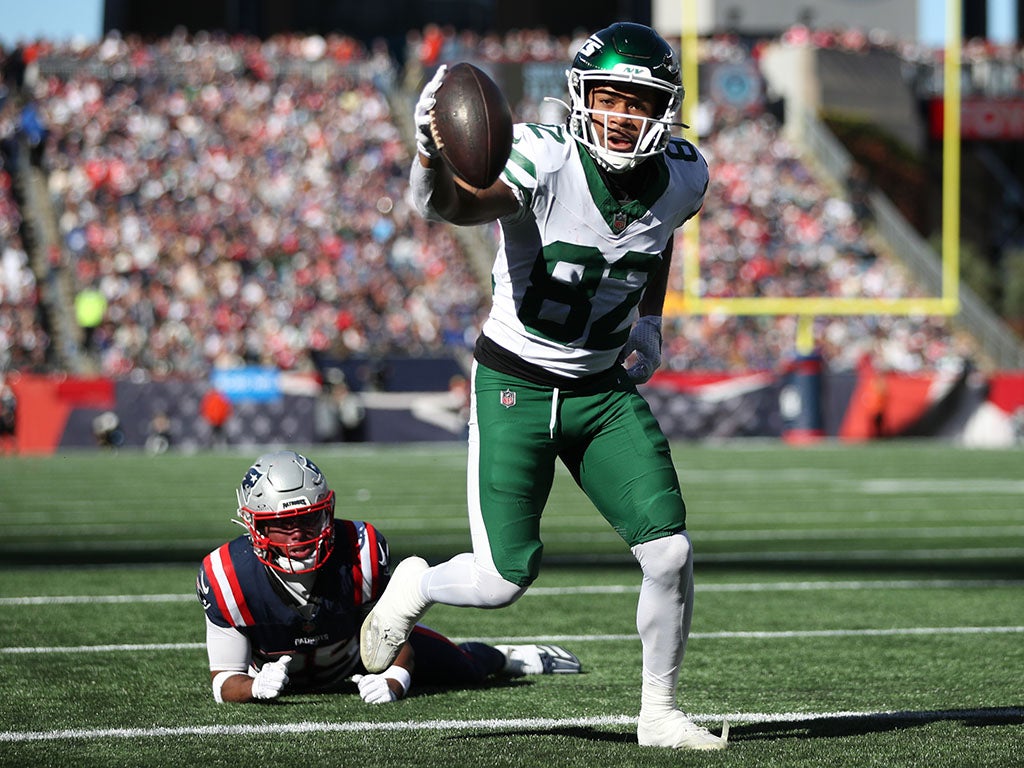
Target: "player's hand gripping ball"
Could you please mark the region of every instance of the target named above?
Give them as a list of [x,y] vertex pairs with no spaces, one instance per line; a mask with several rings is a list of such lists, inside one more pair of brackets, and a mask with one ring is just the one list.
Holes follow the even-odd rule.
[[497,85],[485,72],[463,61],[448,68],[433,96],[435,102],[430,112],[430,131],[438,152],[454,174],[472,186],[480,189],[488,187],[495,182],[506,164],[511,151],[513,132],[511,112],[507,101]]

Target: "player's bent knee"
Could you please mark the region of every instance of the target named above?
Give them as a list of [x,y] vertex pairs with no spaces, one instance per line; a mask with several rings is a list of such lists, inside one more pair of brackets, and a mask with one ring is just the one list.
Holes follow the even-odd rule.
[[675,580],[689,568],[691,563],[692,549],[689,537],[685,530],[675,534],[639,544],[633,547],[632,551],[646,576],[658,582],[664,579]]
[[498,574],[494,573],[481,572],[479,576],[479,591],[486,601],[486,608],[501,608],[510,605],[520,598],[526,591],[528,587],[516,584],[505,579]]

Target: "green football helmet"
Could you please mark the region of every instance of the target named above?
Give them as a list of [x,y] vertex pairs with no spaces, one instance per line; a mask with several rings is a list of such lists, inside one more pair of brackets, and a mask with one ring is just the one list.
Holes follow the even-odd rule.
[[[653,29],[642,24],[620,22],[594,33],[579,49],[567,74],[570,101],[569,132],[582,143],[601,166],[612,172],[623,172],[636,166],[645,159],[663,152],[669,141],[676,116],[684,95],[678,59],[670,45]],[[597,83],[610,83],[625,85],[640,85],[653,89],[664,97],[654,118],[645,118],[638,141],[630,152],[612,151],[595,131],[594,121],[605,121],[610,113],[588,108],[588,91]]]

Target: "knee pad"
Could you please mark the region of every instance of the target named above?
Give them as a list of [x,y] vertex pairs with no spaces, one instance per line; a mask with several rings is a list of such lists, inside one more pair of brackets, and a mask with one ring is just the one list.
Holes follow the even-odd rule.
[[518,585],[503,578],[497,573],[477,568],[477,588],[480,594],[486,601],[486,607],[500,608],[505,607],[513,603],[526,592],[527,587]]
[[658,582],[677,582],[688,573],[692,564],[692,546],[686,530],[681,532],[636,545],[630,549],[639,563],[645,577]]

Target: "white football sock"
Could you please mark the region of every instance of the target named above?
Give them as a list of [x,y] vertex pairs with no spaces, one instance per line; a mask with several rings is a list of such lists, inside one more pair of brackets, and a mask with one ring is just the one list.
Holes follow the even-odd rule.
[[691,623],[693,591],[691,550],[689,537],[683,532],[638,545],[631,549],[642,567],[643,575],[637,611],[637,626],[642,642],[643,672],[641,702],[641,712],[654,712],[675,709],[676,689]]

